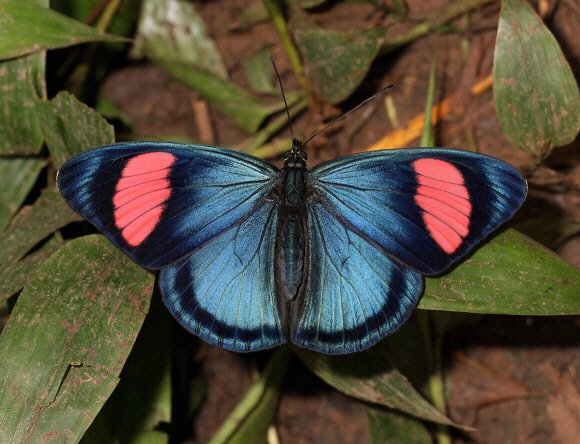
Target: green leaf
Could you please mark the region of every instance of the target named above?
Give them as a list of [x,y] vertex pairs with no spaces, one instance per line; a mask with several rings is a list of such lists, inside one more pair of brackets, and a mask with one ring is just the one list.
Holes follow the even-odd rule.
[[[10,274],[13,267],[34,247],[57,230],[71,222],[83,220],[81,216],[77,215],[64,201],[56,189],[52,188],[44,191],[33,205],[25,207],[17,214],[8,227],[0,236],[0,273],[0,281],[4,280],[6,275]],[[0,297],[0,304],[5,301]],[[7,297],[11,294],[2,296]]]
[[43,138],[36,111],[37,98],[45,96],[44,69],[44,54],[35,54],[29,56],[7,61],[0,62],[0,115],[0,155],[25,155],[38,154],[42,146]]
[[99,32],[93,28],[48,8],[40,5],[33,1],[11,0],[0,0],[0,59],[9,59],[45,50],[70,46],[91,41],[127,41],[125,39]]
[[508,139],[522,150],[532,153],[539,157],[545,157],[553,148],[573,141],[580,130],[580,93],[572,71],[556,40],[533,9],[530,4],[522,0],[503,0],[501,10],[495,49],[493,72],[493,87],[495,107],[501,126]]
[[59,168],[67,159],[88,149],[112,143],[114,142],[114,128],[105,121],[98,113],[81,102],[68,92],[61,91],[52,101],[39,101],[37,105],[42,129],[54,164]]
[[580,313],[580,299],[577,292],[580,287],[580,271],[534,241],[513,230],[508,230],[496,236],[484,246],[475,251],[471,257],[463,262],[451,272],[437,279],[427,277],[425,293],[418,308],[437,310],[520,315],[555,315]]
[[38,158],[10,157],[12,158],[0,158],[0,189],[2,192],[0,195],[0,233],[7,226],[13,216],[20,207],[32,187],[36,181],[39,174],[45,163],[44,159]]
[[244,398],[229,416],[220,429],[211,439],[210,444],[219,444],[224,443],[235,444],[266,442],[267,431],[275,412],[282,383],[284,378],[291,353],[288,346],[283,346],[275,352],[257,381],[251,387]]
[[[287,136],[272,140],[272,137],[282,129],[288,127],[288,116],[284,113],[272,118],[269,123],[262,128],[251,137],[236,146],[237,150],[243,152],[265,159],[272,158],[284,154],[289,148],[289,141]],[[299,96],[290,92],[292,105],[289,105],[288,111],[291,120],[305,110],[308,105],[307,101]],[[294,102],[294,96],[298,99]],[[270,143],[265,143],[270,140]]]
[[426,342],[425,339],[420,311],[416,310],[407,321],[396,331],[377,344],[376,347],[380,347],[389,357],[390,360],[396,369],[401,372],[424,397],[428,398],[429,392],[429,382],[430,372],[429,363],[430,349],[431,345]]
[[[210,74],[199,70],[192,70],[189,66],[177,63],[166,63],[162,61],[160,63],[168,72],[188,86],[197,91],[200,95],[227,115],[238,125],[245,130],[251,133],[255,132],[266,118],[270,115],[284,109],[284,102],[281,100],[272,105],[265,106],[256,98],[230,82],[221,80]],[[299,93],[290,93],[286,96],[289,108],[300,99]]]
[[396,411],[374,406],[366,406],[369,423],[370,444],[430,444],[433,442],[429,432],[423,423],[417,419]]
[[327,1],[328,0],[289,0],[289,4],[306,9],[313,8],[319,6]]
[[425,109],[425,121],[420,143],[420,146],[425,147],[435,146],[435,133],[432,118],[432,111],[434,99],[435,89],[436,65],[436,56],[434,55],[431,61],[430,75],[429,75],[427,95]]
[[255,25],[261,22],[268,20],[269,16],[268,11],[262,0],[255,0],[244,7],[243,7],[237,15],[233,22],[230,22],[228,27],[229,31],[243,31],[251,29]]
[[386,352],[380,344],[358,353],[347,355],[326,355],[296,348],[295,352],[308,368],[327,383],[338,390],[352,397],[402,411],[416,417],[443,424],[456,425],[436,409],[417,392],[405,377],[392,364]]
[[[82,1],[74,0],[51,0],[50,5],[51,9],[79,21],[87,22],[91,19],[91,23],[95,23],[97,27],[106,23],[106,28],[108,32],[117,36],[132,37],[135,30],[141,0],[123,0],[113,7],[109,4],[104,10],[100,9],[100,0],[86,0]],[[111,12],[113,9],[113,17],[108,16]],[[98,16],[94,12],[101,12]]]
[[182,65],[187,65],[190,69],[201,70],[212,74],[222,80],[228,80],[227,71],[215,43],[208,37],[203,20],[197,12],[193,3],[181,0],[144,0],[142,4],[134,51],[138,55],[144,55],[165,65],[176,62]]
[[153,286],[153,275],[140,267],[102,236],[92,235],[71,241],[48,259],[20,295],[13,312],[0,339],[0,413],[2,424],[0,428],[0,442],[44,442],[49,436],[52,441],[75,442],[79,440],[118,382],[120,372],[131,349],[146,313]]
[[279,90],[272,82],[273,67],[270,57],[271,47],[265,47],[252,54],[244,64],[246,77],[249,84],[253,91],[262,94],[279,94]]
[[351,95],[362,82],[366,76],[373,61],[379,52],[380,46],[379,38],[385,34],[386,29],[354,31],[334,31],[317,28],[307,24],[302,24],[294,30],[294,36],[315,91],[323,101],[330,103],[339,103]]
[[[468,13],[472,10],[478,8],[495,0],[453,0],[429,13],[426,20],[414,26],[396,34],[390,33],[382,39],[381,46],[380,55],[383,56],[400,48],[422,37],[435,30],[441,32],[446,29],[452,28],[447,24],[454,19]],[[391,6],[393,13],[393,18],[397,18],[405,12],[404,2],[400,0]]]
[[122,126],[127,128],[131,128],[132,124],[131,117],[123,110],[102,93],[99,93],[96,98],[96,101],[94,105],[94,109],[102,116],[107,120],[111,120],[115,119],[121,122]]
[[42,244],[37,250],[32,253],[27,255],[19,261],[14,263],[4,270],[0,275],[0,305],[8,300],[7,299],[21,290],[34,275],[36,271],[44,262],[50,256],[60,248],[63,244],[62,237],[55,234]]
[[121,373],[121,380],[83,437],[82,444],[121,443],[168,443],[169,435],[156,430],[163,424],[171,424],[171,383],[172,363],[171,358],[173,345],[171,332],[172,318],[162,302],[158,294],[152,298],[149,311],[133,348]]
[[[283,102],[265,106],[255,97],[227,80],[227,73],[220,56],[213,42],[205,34],[205,25],[191,3],[180,0],[146,0],[140,23],[138,52],[146,55],[155,61],[173,76],[194,90],[234,121],[238,126],[251,133],[255,132],[266,118],[284,108]],[[288,102],[293,100],[288,96]],[[295,93],[294,100],[298,100]]]

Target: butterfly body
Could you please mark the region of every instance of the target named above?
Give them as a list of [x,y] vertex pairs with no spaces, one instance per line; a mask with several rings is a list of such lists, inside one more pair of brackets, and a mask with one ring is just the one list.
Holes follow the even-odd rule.
[[275,267],[276,273],[278,298],[290,301],[295,300],[302,285],[304,274],[305,250],[307,245],[306,238],[304,200],[307,192],[306,185],[306,177],[307,173],[305,153],[295,154],[291,150],[287,155],[284,168],[281,173],[282,178],[281,187],[282,204],[280,211],[282,216],[278,229],[278,233],[276,241],[276,255],[277,263]]
[[444,149],[417,149],[381,151],[348,156],[306,169],[306,156],[297,142],[287,154],[283,169],[251,156],[219,148],[168,143],[136,142],[116,144],[87,151],[66,162],[57,175],[59,190],[70,206],[101,230],[113,243],[145,268],[160,269],[160,289],[167,308],[184,327],[211,344],[235,351],[252,351],[273,347],[289,340],[302,347],[333,354],[353,352],[367,348],[397,329],[410,315],[423,293],[423,276],[441,273],[467,254],[484,237],[514,215],[528,192],[525,180],[512,166],[493,158],[463,151]]

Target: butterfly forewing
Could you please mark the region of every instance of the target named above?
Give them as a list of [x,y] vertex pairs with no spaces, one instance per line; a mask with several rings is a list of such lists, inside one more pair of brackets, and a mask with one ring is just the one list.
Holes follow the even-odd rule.
[[223,149],[196,145],[183,145],[166,143],[139,142],[118,144],[84,152],[65,163],[58,174],[58,188],[68,204],[110,238],[116,246],[127,253],[139,264],[150,269],[160,269],[183,258],[217,234],[222,232],[244,217],[269,194],[276,182],[277,168],[254,157]]
[[394,150],[356,154],[328,162],[314,168],[310,175],[311,186],[323,203],[332,213],[340,215],[349,225],[363,236],[384,248],[390,255],[423,274],[431,275],[442,272],[463,256],[488,234],[514,215],[524,200],[527,190],[526,182],[516,169],[497,159],[464,151],[432,148],[428,149]]

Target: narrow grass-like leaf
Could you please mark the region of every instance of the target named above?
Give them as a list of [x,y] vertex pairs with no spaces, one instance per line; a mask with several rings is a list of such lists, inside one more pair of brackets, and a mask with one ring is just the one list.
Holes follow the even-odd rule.
[[102,33],[93,28],[41,5],[35,1],[9,0],[0,0],[0,59],[7,59],[21,56],[44,50],[65,47],[91,41],[120,41],[127,40],[118,37]]
[[[381,56],[394,51],[431,32],[431,31],[443,28],[445,24],[462,15],[466,14],[470,11],[494,0],[454,0],[434,10],[425,21],[401,32],[394,34],[390,33],[382,39],[380,54]],[[400,6],[403,1],[398,1],[399,7],[393,5],[393,11],[395,15],[399,15],[403,12],[405,8]]]
[[348,355],[326,355],[296,348],[295,352],[308,368],[327,383],[338,390],[352,397],[402,411],[410,415],[438,423],[458,426],[441,413],[422,397],[404,376],[392,364],[386,352],[378,345],[362,352]]
[[[14,265],[39,243],[60,228],[71,222],[83,220],[81,216],[77,215],[65,202],[55,188],[51,188],[44,191],[34,204],[23,208],[14,218],[9,226],[0,236],[0,272],[0,281],[11,271],[9,267]],[[0,303],[4,302],[0,298]]]
[[52,101],[39,101],[38,108],[41,126],[54,164],[58,168],[71,157],[85,150],[112,143],[114,142],[114,129],[98,113],[81,102],[68,92],[61,91]]
[[418,307],[426,309],[482,313],[522,315],[556,315],[580,313],[580,271],[531,239],[513,230],[508,230],[496,236],[484,246],[475,251],[471,257],[463,262],[451,272],[437,279],[427,278],[425,293]]
[[188,66],[190,70],[201,70],[211,74],[222,80],[227,80],[227,71],[215,43],[208,37],[203,20],[199,15],[191,2],[180,0],[143,0],[141,7],[141,11],[136,38],[136,46],[134,50],[136,54],[142,54],[154,60],[163,61],[163,65],[174,63]]
[[0,305],[4,303],[8,298],[22,289],[30,279],[32,279],[36,270],[43,264],[45,260],[60,248],[63,244],[62,238],[56,233],[43,243],[37,250],[32,253],[27,255],[22,259],[8,266],[0,275]]
[[[197,91],[200,95],[227,115],[238,125],[247,131],[252,133],[256,131],[264,120],[270,115],[284,109],[284,103],[281,99],[272,105],[264,105],[255,97],[230,82],[223,81],[208,73],[198,70],[192,70],[188,65],[158,61],[168,72],[188,86]],[[290,107],[300,99],[300,94],[291,92],[286,97]]]
[[[95,24],[95,28],[101,30],[105,29],[110,33],[116,36],[131,37],[134,35],[141,0],[126,0],[114,2],[109,2],[103,10],[99,10],[100,0],[73,1],[69,0],[50,0],[50,8],[66,16],[82,22],[90,22]],[[95,12],[100,12],[99,16],[95,16]]]
[[429,432],[423,423],[417,419],[394,410],[391,410],[374,406],[366,406],[369,423],[370,444],[430,444],[433,442]]
[[327,1],[328,0],[289,0],[288,3],[294,6],[304,8],[304,9],[313,8],[319,6]]
[[435,146],[435,138],[434,125],[432,121],[432,110],[434,101],[435,87],[436,63],[436,56],[433,56],[431,63],[426,100],[425,111],[425,122],[420,142],[420,146],[424,147]]
[[212,437],[210,444],[258,443],[266,441],[267,430],[275,412],[281,387],[286,371],[291,352],[288,346],[283,346],[276,351],[259,378],[250,389],[244,398],[226,420],[218,432]]
[[[254,156],[266,159],[275,157],[281,155],[289,149],[289,142],[288,137],[280,138],[269,143],[266,143],[276,134],[282,129],[287,127],[288,123],[288,118],[286,114],[281,114],[276,117],[271,119],[268,124],[263,127],[251,137],[236,146],[237,150],[250,154]],[[303,112],[307,108],[308,104],[306,100],[301,98],[288,108],[291,120],[296,116]]]
[[529,3],[523,0],[502,0],[502,4],[495,49],[493,72],[493,87],[495,108],[502,128],[508,139],[522,150],[532,153],[539,157],[545,157],[554,147],[566,144],[574,140],[580,129],[580,93],[573,73],[557,41]]
[[43,138],[36,112],[36,106],[38,99],[45,96],[44,72],[44,54],[34,54],[28,56],[0,62],[0,119],[0,155],[29,155],[38,154],[42,146]]
[[46,261],[23,291],[0,338],[0,415],[2,422],[0,429],[0,442],[39,443],[49,439],[55,442],[75,442],[79,440],[118,382],[119,374],[132,347],[147,311],[153,286],[153,275],[140,267],[116,248],[104,236],[92,235],[71,241]]
[[[307,80],[305,76],[301,58],[290,33],[283,8],[285,8],[283,4],[277,0],[262,0],[262,2],[268,12],[272,24],[276,30],[281,44],[293,68],[296,77],[302,87],[304,93],[307,93],[308,89]],[[296,11],[297,9],[288,5],[288,6]]]
[[13,157],[9,158],[0,158],[0,190],[2,190],[0,197],[0,233],[7,226],[11,219],[22,204],[37,179],[40,172],[45,163],[44,159],[32,157]]

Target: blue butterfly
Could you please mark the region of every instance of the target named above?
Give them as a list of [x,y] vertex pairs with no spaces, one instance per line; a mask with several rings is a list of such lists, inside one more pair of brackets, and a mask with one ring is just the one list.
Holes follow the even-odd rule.
[[66,162],[58,173],[58,188],[68,204],[105,234],[114,244],[145,268],[160,271],[160,288],[166,306],[183,327],[213,345],[233,351],[253,351],[274,347],[289,340],[301,347],[332,355],[364,350],[400,327],[409,317],[423,293],[423,275],[438,275],[467,254],[479,241],[513,216],[525,199],[528,184],[515,168],[497,159],[459,150],[427,148],[368,152],[343,157],[319,165],[309,171],[306,167],[306,154],[295,140],[282,169],[249,155],[215,147],[149,142],[120,143],[83,152]]

